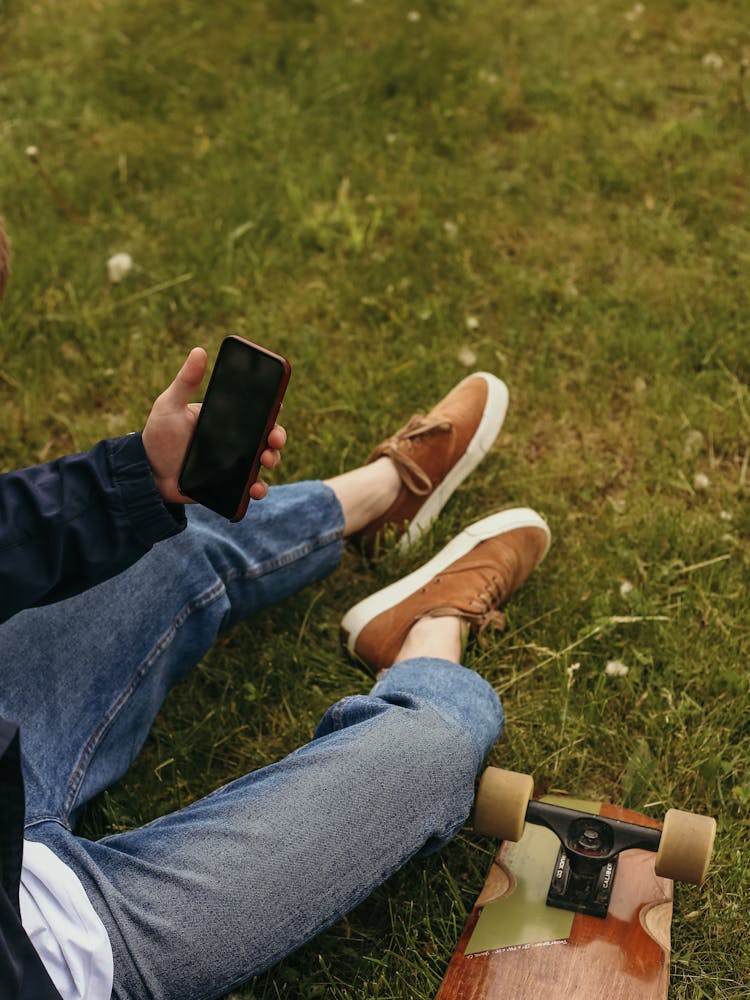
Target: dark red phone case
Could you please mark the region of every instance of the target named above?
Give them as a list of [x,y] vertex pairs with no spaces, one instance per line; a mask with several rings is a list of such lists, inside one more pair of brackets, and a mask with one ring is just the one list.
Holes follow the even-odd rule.
[[[235,523],[244,517],[250,501],[250,487],[257,480],[261,465],[261,456],[267,445],[268,436],[276,421],[291,374],[291,365],[287,359],[278,354],[236,335],[229,335],[222,344],[231,341],[244,345],[249,349],[272,359],[279,364],[282,370],[282,376],[270,405],[265,425],[259,439],[259,444],[248,469],[239,504],[229,520]],[[216,363],[204,397],[203,406],[199,415],[193,436],[184,460],[179,482],[181,491],[192,499],[200,503],[204,503],[200,496],[191,494],[189,486],[183,487],[183,478],[191,452],[201,432],[201,422],[205,412],[210,418],[211,392],[218,366]],[[220,510],[209,502],[204,504],[227,517],[226,510]]]

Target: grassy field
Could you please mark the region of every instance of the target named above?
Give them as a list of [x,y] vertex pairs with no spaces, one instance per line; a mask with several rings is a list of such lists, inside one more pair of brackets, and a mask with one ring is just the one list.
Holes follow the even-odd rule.
[[[169,700],[135,768],[86,816],[85,833],[95,835],[143,823],[297,747],[333,699],[368,688],[368,680],[339,650],[338,622],[351,603],[419,563],[464,524],[503,506],[531,505],[547,516],[554,535],[550,557],[509,606],[509,628],[469,652],[468,662],[492,681],[504,701],[508,726],[491,762],[533,772],[540,785],[613,800],[658,816],[670,805],[710,812],[720,821],[715,863],[704,889],[678,887],[673,928],[672,1000],[745,997],[749,982],[748,895],[750,571],[750,280],[750,14],[745,0],[596,0],[414,0],[413,10],[392,0],[222,0],[210,6],[190,0],[0,0],[0,209],[14,244],[14,274],[0,317],[0,469],[33,464],[141,426],[152,401],[195,343],[213,352],[228,331],[252,337],[289,355],[295,369],[284,413],[291,440],[276,481],[335,473],[365,459],[373,443],[475,368],[495,371],[511,388],[510,414],[493,453],[452,500],[432,535],[405,562],[389,550],[372,566],[349,552],[334,578],[229,635]],[[443,853],[409,866],[342,923],[238,993],[235,998],[432,998],[489,862],[492,844],[467,829]],[[106,261],[115,251],[131,253],[135,268],[120,284],[107,283]],[[625,677],[604,672],[610,660],[628,666]]]

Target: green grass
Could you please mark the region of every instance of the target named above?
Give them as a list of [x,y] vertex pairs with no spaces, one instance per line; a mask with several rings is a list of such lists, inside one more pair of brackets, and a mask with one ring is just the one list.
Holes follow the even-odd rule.
[[[419,0],[417,21],[394,1],[270,0],[264,3],[123,0],[0,0],[0,208],[13,241],[14,274],[0,317],[1,468],[35,463],[141,426],[152,401],[196,342],[213,352],[227,331],[248,335],[290,356],[295,370],[284,413],[291,439],[277,480],[332,474],[365,460],[372,443],[463,378],[462,349],[509,382],[512,406],[497,447],[445,511],[430,540],[403,563],[389,551],[372,567],[348,553],[337,576],[225,638],[166,704],[147,746],[126,780],[88,812],[85,828],[91,836],[142,823],[298,746],[331,700],[369,685],[339,651],[338,622],[351,602],[417,564],[465,523],[504,505],[529,504],[548,517],[555,538],[550,557],[509,607],[509,628],[468,655],[503,696],[508,726],[491,762],[533,772],[541,785],[622,802],[659,816],[669,805],[708,811],[720,820],[715,862],[704,889],[678,887],[673,933],[671,999],[740,998],[750,976],[746,923],[750,736],[748,727],[750,406],[748,185],[750,154],[747,8],[744,0],[652,0],[642,11],[627,2]],[[491,845],[468,829],[440,855],[409,865],[344,922],[238,993],[241,998],[425,998],[433,996],[489,861]],[[106,259],[117,250],[132,253],[136,268],[120,286],[107,286]],[[630,666],[625,678],[604,675],[612,658]]]

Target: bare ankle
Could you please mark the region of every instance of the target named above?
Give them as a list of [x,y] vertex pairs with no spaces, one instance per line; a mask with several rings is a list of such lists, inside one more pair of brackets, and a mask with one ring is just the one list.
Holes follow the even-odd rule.
[[344,535],[348,536],[363,529],[368,524],[385,513],[395,500],[401,487],[401,482],[398,471],[390,458],[382,457],[372,463],[324,481],[333,490],[340,502],[344,515],[345,522]]
[[469,623],[459,616],[442,616],[440,617],[426,617],[418,620],[409,631],[394,662],[400,662],[404,660],[419,657],[446,659],[456,663],[461,663],[464,640],[468,631]]

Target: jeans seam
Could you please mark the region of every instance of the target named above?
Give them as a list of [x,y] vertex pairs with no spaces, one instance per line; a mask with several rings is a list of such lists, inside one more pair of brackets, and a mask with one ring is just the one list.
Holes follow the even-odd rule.
[[249,580],[259,578],[298,561],[315,551],[325,548],[341,539],[343,532],[339,529],[306,541],[280,555],[252,566],[227,571],[223,578],[226,584],[238,579]]
[[53,823],[67,830],[69,829],[64,821],[59,816],[51,815],[43,815],[34,818],[24,824],[24,832],[25,832],[36,826],[45,825],[49,823]]
[[62,805],[62,823],[66,829],[71,830],[69,819],[91,762],[105,735],[159,656],[172,642],[177,631],[194,612],[210,605],[226,593],[226,588],[223,580],[219,579],[213,586],[185,605],[174,617],[171,623],[133,672],[127,684],[121,690],[82,749],[74,766]]
[[332,731],[337,732],[342,730],[343,718],[345,710],[348,704],[353,700],[354,696],[347,696],[339,700],[339,701],[333,708],[331,713]]

